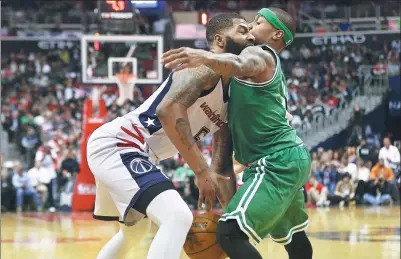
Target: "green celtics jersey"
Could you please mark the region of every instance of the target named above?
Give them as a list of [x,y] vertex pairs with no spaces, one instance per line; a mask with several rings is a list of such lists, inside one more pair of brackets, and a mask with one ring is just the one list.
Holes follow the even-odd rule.
[[279,57],[275,51],[267,45],[260,46],[274,53],[276,61],[276,69],[274,75],[269,81],[262,83],[253,83],[233,77],[230,84],[230,97],[228,113],[228,123],[232,134],[234,149],[235,159],[242,164],[247,164],[255,161],[260,158],[280,150],[301,144],[302,140],[298,137],[294,128],[292,128],[286,118],[287,94],[287,84],[281,66]]

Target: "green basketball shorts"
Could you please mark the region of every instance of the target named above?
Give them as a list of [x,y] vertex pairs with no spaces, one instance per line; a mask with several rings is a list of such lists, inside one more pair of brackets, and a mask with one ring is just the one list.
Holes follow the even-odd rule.
[[303,144],[298,146],[282,150],[258,160],[252,166],[245,170],[243,177],[244,184],[240,187],[226,208],[225,212],[219,221],[236,220],[240,228],[250,239],[254,244],[258,243],[269,234],[275,242],[285,245],[291,242],[292,236],[294,233],[302,231],[306,229],[308,225],[308,216],[305,209],[304,201],[303,186],[308,180],[311,168],[311,161],[309,152]]

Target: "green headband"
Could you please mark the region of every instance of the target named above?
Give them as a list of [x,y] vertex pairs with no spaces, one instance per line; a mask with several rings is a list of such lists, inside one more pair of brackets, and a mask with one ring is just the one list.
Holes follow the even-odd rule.
[[282,22],[280,20],[275,13],[273,13],[270,9],[266,8],[261,8],[263,9],[259,10],[257,14],[261,15],[262,16],[275,28],[279,30],[283,30],[284,32],[284,39],[285,45],[286,47],[290,45],[292,42],[294,37],[293,36],[293,35],[286,25]]

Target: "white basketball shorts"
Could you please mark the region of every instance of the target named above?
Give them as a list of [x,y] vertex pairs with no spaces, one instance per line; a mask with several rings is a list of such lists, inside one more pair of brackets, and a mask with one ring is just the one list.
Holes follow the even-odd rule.
[[152,186],[159,183],[170,181],[150,159],[146,151],[146,146],[143,135],[140,130],[140,126],[135,125],[123,118],[117,118],[111,122],[107,123],[96,129],[90,137],[87,144],[87,158],[89,167],[94,175],[96,182],[96,196],[94,212],[94,218],[102,220],[117,220],[129,226],[133,225],[145,216],[132,208],[140,195],[147,189]]

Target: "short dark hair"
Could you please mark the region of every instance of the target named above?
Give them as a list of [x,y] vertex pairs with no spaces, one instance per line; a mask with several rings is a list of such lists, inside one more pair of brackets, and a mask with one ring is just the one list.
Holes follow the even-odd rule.
[[292,16],[289,13],[282,9],[273,7],[269,7],[269,9],[273,12],[274,12],[281,22],[285,24],[288,29],[290,30],[293,35],[294,36],[295,36],[296,28],[296,22]]
[[343,175],[343,180],[346,176],[347,177],[350,179],[352,178],[350,173],[349,172],[345,172]]
[[233,26],[233,19],[245,19],[244,17],[236,13],[223,13],[217,15],[210,19],[206,29],[206,38],[209,44],[212,43],[216,34],[220,34],[223,31]]

